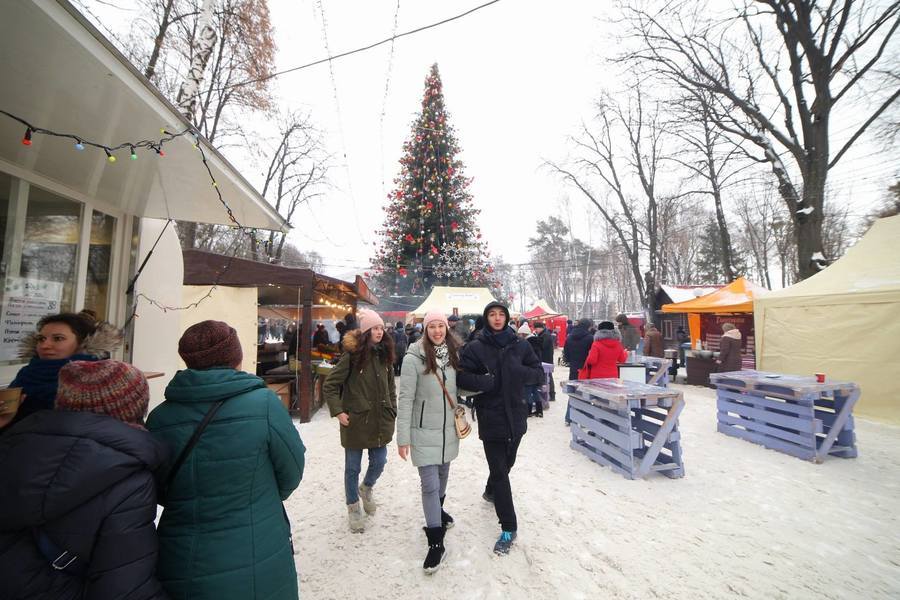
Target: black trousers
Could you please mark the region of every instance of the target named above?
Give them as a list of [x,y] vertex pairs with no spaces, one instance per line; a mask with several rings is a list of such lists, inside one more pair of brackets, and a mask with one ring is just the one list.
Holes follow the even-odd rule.
[[517,520],[512,495],[509,473],[515,463],[518,449],[521,440],[521,436],[509,441],[482,441],[489,469],[489,476],[486,491],[493,495],[495,509],[502,531],[517,531]]

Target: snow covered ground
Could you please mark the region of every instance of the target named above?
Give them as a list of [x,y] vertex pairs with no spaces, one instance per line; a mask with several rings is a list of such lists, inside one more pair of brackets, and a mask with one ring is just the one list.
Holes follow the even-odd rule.
[[[387,467],[375,490],[380,507],[364,534],[349,533],[342,485],[343,459],[336,422],[323,410],[299,429],[307,448],[306,473],[299,489],[286,503],[293,527],[301,595],[305,599],[354,598],[452,599],[525,598],[765,598],[866,599],[900,597],[900,460],[900,428],[857,420],[859,459],[832,458],[818,465],[717,433],[714,392],[708,389],[679,385],[687,401],[681,419],[686,477],[672,480],[656,474],[643,481],[630,481],[570,449],[568,431],[563,422],[565,396],[561,394],[542,419],[531,419],[511,476],[519,523],[519,536],[509,556],[497,557],[491,551],[499,530],[493,506],[480,498],[488,474],[479,439],[474,434],[461,442],[461,456],[453,463],[445,508],[457,521],[446,537],[448,557],[440,571],[428,577],[420,569],[426,550],[417,469],[399,458],[392,442]],[[565,378],[566,370],[557,368],[556,378]]]

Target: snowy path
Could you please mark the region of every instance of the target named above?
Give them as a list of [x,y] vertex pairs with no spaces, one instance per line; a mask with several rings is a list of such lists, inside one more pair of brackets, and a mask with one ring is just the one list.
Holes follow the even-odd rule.
[[900,428],[857,420],[859,459],[830,459],[819,466],[716,433],[714,392],[697,387],[675,386],[685,392],[687,404],[681,419],[686,477],[674,481],[658,475],[643,481],[630,481],[569,449],[568,429],[563,425],[564,395],[539,419],[531,419],[511,476],[519,523],[519,537],[509,557],[496,557],[491,550],[499,529],[493,507],[479,497],[488,473],[476,433],[462,441],[461,455],[452,465],[446,507],[458,524],[445,536],[449,555],[440,571],[429,577],[420,570],[426,548],[416,469],[398,458],[395,443],[389,447],[388,465],[375,491],[380,507],[364,535],[348,532],[342,482],[343,456],[336,423],[322,410],[299,430],[307,448],[307,469],[299,490],[286,502],[293,526],[302,598],[468,598],[868,598],[900,598],[900,514],[896,509],[900,491]]

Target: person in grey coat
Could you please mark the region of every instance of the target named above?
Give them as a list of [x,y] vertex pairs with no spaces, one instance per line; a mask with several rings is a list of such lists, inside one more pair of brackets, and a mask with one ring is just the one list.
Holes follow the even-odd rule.
[[442,313],[430,312],[424,317],[424,336],[409,346],[403,361],[398,387],[397,440],[399,456],[405,461],[409,456],[420,474],[422,501],[426,524],[425,531],[429,548],[423,566],[426,573],[432,573],[438,569],[445,555],[444,538],[446,529],[453,526],[453,518],[443,510],[451,462],[458,455],[459,443],[454,422],[459,343],[455,336],[450,333],[448,321]]

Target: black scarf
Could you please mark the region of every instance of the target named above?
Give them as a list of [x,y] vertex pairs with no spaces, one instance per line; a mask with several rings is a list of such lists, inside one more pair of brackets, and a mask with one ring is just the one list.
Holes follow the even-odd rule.
[[486,341],[499,348],[503,348],[514,343],[518,339],[517,335],[510,327],[505,325],[500,331],[495,331],[486,325],[482,331],[482,335],[485,340]]

